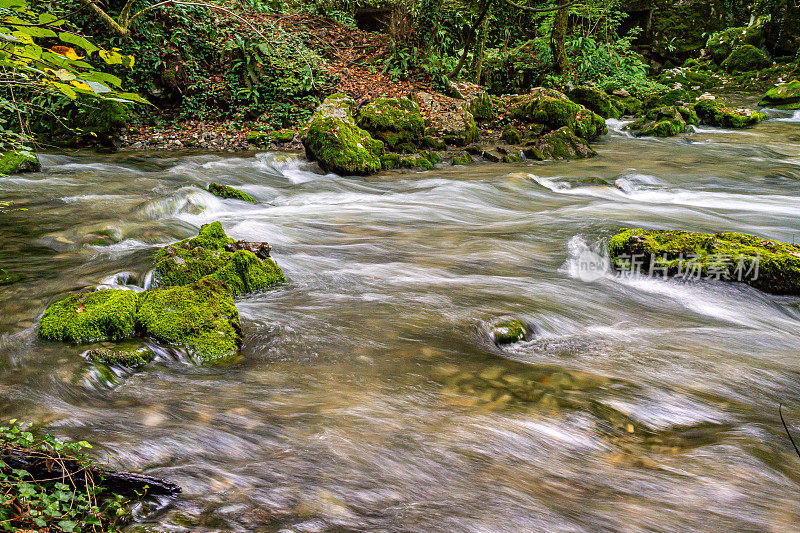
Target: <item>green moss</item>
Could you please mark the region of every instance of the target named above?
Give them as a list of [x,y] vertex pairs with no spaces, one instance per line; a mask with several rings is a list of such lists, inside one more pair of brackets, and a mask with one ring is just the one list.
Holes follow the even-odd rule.
[[780,109],[800,109],[800,80],[793,80],[789,82],[780,84],[768,90],[762,99],[759,105]]
[[0,175],[6,175],[23,172],[31,172],[38,171],[42,168],[37,157],[32,153],[23,151],[13,150],[0,153]]
[[[425,133],[425,128],[419,105],[407,98],[378,98],[361,108],[358,115],[357,126],[367,131],[375,138],[383,141],[387,148],[396,151],[411,151],[422,144]],[[404,149],[400,148],[405,145]]]
[[493,340],[497,344],[508,344],[524,340],[528,333],[526,326],[519,319],[507,319],[493,324],[491,332]]
[[215,281],[205,279],[190,285],[159,289],[148,290],[140,296],[136,319],[143,332],[159,340],[181,346],[206,363],[235,355],[241,343],[241,330],[238,311],[226,286]]
[[455,166],[458,165],[468,165],[474,162],[472,158],[469,154],[463,153],[459,155],[454,155],[452,159],[451,164]]
[[270,140],[270,134],[263,132],[254,131],[247,134],[245,138],[248,143],[260,146],[264,146],[268,144]]
[[720,102],[716,100],[701,100],[695,104],[694,109],[702,124],[718,127],[737,128],[745,128],[754,125],[767,118],[765,114],[759,112],[743,109],[734,109],[728,108]]
[[637,115],[643,110],[643,102],[639,99],[632,96],[625,97],[612,95],[611,97],[615,105],[620,111],[623,116],[630,116]]
[[604,118],[620,118],[623,114],[622,110],[618,108],[613,99],[603,91],[594,87],[588,86],[584,86],[575,88],[568,93],[569,98],[573,101],[584,106]]
[[363,175],[376,172],[382,168],[380,158],[384,149],[383,142],[375,139],[366,131],[356,125],[353,116],[356,102],[345,96],[336,94],[329,97],[318,107],[307,126],[302,139],[308,160],[317,162],[324,171],[342,174]]
[[502,161],[505,163],[518,163],[523,161],[523,157],[522,156],[519,152],[515,153],[511,153],[507,154],[503,157]]
[[543,160],[553,160],[576,159],[591,157],[595,156],[596,152],[589,147],[584,139],[577,137],[569,127],[565,126],[557,130],[548,133],[527,145],[524,150],[524,154],[528,159]]
[[210,183],[207,191],[216,196],[226,199],[236,199],[255,204],[257,200],[248,194],[229,186],[216,183]]
[[259,290],[286,280],[279,266],[270,258],[261,259],[249,250],[226,251],[226,246],[233,244],[234,240],[227,237],[220,223],[216,222],[202,227],[198,236],[163,248],[157,252],[154,273],[154,282],[157,287],[185,286],[204,279],[214,280],[225,286],[230,294],[237,295]]
[[402,158],[399,163],[401,167],[405,168],[412,169],[418,168],[424,170],[433,170],[433,165],[427,158],[419,154],[411,156]]
[[491,121],[493,117],[493,106],[491,98],[487,92],[481,92],[470,101],[468,108],[470,112],[476,121],[485,122]]
[[400,164],[400,160],[402,159],[402,155],[397,153],[388,152],[381,155],[381,162],[382,168],[387,170],[392,169],[399,168]]
[[712,58],[718,63],[722,63],[734,50],[738,45],[747,44],[758,48],[764,44],[763,19],[759,19],[753,24],[747,27],[736,27],[713,33],[706,44],[706,48]]
[[296,132],[290,129],[284,130],[278,130],[270,132],[268,137],[270,141],[276,144],[284,144],[290,142],[294,139]]
[[[764,291],[777,294],[800,295],[800,246],[739,233],[721,233],[717,234],[677,231],[630,229],[613,236],[609,243],[609,249],[614,267],[622,269],[630,269],[630,257],[635,256],[643,261],[642,272],[649,272],[651,267],[672,276],[696,270],[699,276],[719,275],[719,279],[730,281],[742,281]],[[745,268],[741,279],[737,268]],[[757,276],[753,275],[757,264]]]
[[501,139],[505,142],[509,144],[519,144],[522,139],[519,131],[512,125],[508,124],[503,129],[501,135]]
[[144,346],[136,346],[131,348],[123,346],[117,346],[113,349],[101,348],[92,349],[86,352],[85,356],[89,361],[114,366],[133,368],[144,366],[152,361],[155,357],[155,353],[150,349]]
[[667,106],[659,108],[649,110],[647,114],[628,126],[628,128],[638,136],[670,137],[685,132],[687,128],[687,123],[684,116],[695,122],[696,118],[692,111],[682,106]]
[[574,122],[580,109],[579,105],[571,101],[563,94],[553,90],[538,88],[528,94],[513,98],[510,104],[510,113],[512,117],[523,121],[543,124],[552,129],[556,129],[566,126],[571,126]]
[[39,335],[47,339],[81,343],[108,340],[120,340],[134,335],[137,295],[134,291],[108,289],[87,293],[74,294],[50,305],[41,318],[39,328]]
[[429,135],[424,137],[422,145],[425,149],[426,148],[433,150],[441,151],[446,150],[447,147],[446,143],[435,137]]
[[591,141],[602,135],[607,133],[607,127],[603,118],[596,113],[587,109],[581,109],[577,115],[573,127],[573,132],[579,137]]
[[747,72],[764,68],[770,66],[771,62],[764,52],[749,44],[737,46],[724,61],[721,66],[728,72]]

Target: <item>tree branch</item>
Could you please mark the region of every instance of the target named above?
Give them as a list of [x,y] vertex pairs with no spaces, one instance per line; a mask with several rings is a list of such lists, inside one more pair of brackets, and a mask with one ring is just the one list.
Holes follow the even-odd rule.
[[571,2],[566,4],[562,4],[554,6],[547,8],[534,8],[526,6],[516,3],[512,0],[503,0],[512,6],[529,12],[540,13],[556,11],[563,8],[570,7],[579,3],[579,0],[575,0]]

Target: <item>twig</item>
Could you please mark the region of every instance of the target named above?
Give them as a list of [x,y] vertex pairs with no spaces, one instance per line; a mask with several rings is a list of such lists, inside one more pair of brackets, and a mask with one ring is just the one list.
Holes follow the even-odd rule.
[[800,451],[797,446],[782,415],[782,404],[779,404],[779,413],[780,419],[787,434],[796,453],[800,458]]

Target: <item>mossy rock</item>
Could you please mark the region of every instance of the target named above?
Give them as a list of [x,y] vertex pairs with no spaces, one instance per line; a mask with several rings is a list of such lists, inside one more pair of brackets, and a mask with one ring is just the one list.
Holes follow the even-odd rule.
[[451,163],[453,166],[464,165],[469,165],[474,163],[474,161],[470,155],[465,153],[461,153],[463,154],[458,154],[453,156]]
[[692,123],[696,124],[696,115],[689,109],[682,106],[667,106],[649,110],[645,116],[628,125],[627,129],[633,131],[636,136],[669,137],[677,135],[687,130],[687,119]]
[[248,133],[245,138],[248,143],[259,146],[265,146],[269,144],[270,138],[270,133],[255,131],[251,131],[253,132]]
[[241,343],[241,330],[238,311],[229,290],[224,284],[208,279],[203,280],[187,285],[149,290],[141,294],[136,316],[137,322],[143,333],[162,341],[183,347],[204,362],[211,362],[231,357],[236,354]]
[[151,362],[155,358],[156,354],[149,347],[138,345],[132,346],[118,345],[113,348],[94,348],[87,351],[84,355],[88,361],[107,365],[130,368],[136,368],[144,366]]
[[419,104],[407,98],[378,98],[362,107],[359,112],[356,124],[370,133],[374,138],[382,141],[389,150],[407,152],[421,146],[425,135],[425,127]]
[[479,130],[472,114],[466,107],[461,114],[461,123],[458,127],[443,131],[443,137],[446,144],[461,147],[477,141],[479,137]]
[[400,160],[404,157],[400,154],[391,152],[385,152],[381,157],[381,162],[382,168],[386,170],[395,169],[400,167]]
[[751,45],[757,48],[763,46],[765,42],[764,26],[765,20],[761,18],[756,20],[754,24],[746,27],[736,27],[730,28],[714,33],[709,37],[706,48],[713,60],[720,64],[733,52],[736,47],[746,44]]
[[519,131],[513,125],[507,124],[503,129],[500,138],[505,142],[509,144],[518,144],[521,142],[522,138]]
[[734,109],[728,108],[720,102],[715,100],[701,100],[695,104],[694,110],[702,124],[718,127],[734,128],[737,129],[750,127],[767,118],[766,114],[746,109]]
[[723,61],[721,66],[728,72],[746,72],[758,70],[771,66],[771,62],[765,53],[754,46],[748,44],[744,44],[735,48],[727,58]]
[[493,324],[491,330],[491,335],[494,342],[498,345],[515,343],[524,340],[528,334],[528,330],[524,323],[517,319],[505,319]]
[[581,107],[559,92],[551,89],[535,88],[529,94],[516,97],[511,100],[509,110],[512,117],[525,122],[543,124],[554,130],[567,126],[571,126],[575,121]]
[[631,266],[631,258],[635,256],[637,263],[641,260],[641,271],[647,273],[651,270],[671,276],[692,272],[700,276],[726,281],[741,281],[765,292],[788,295],[800,295],[800,246],[740,233],[706,233],[679,231],[627,229],[612,237],[609,243],[609,250],[614,268],[628,271]]
[[216,196],[226,199],[236,199],[255,204],[257,200],[248,194],[229,186],[216,183],[210,183],[207,191]]
[[575,135],[570,127],[565,126],[557,130],[552,131],[527,144],[524,150],[524,154],[528,159],[543,160],[556,160],[579,159],[596,156],[596,152],[589,147],[585,140]]
[[599,114],[587,109],[581,109],[577,115],[573,127],[573,131],[575,135],[583,139],[590,141],[594,140],[600,136],[606,134],[608,130],[604,119]]
[[491,98],[487,92],[481,92],[474,97],[469,101],[468,109],[476,121],[481,122],[490,122],[493,118],[493,103]]
[[631,116],[638,115],[643,109],[643,101],[633,96],[620,96],[612,95],[611,97],[615,105],[620,111],[622,116]]
[[759,105],[772,108],[793,110],[800,109],[800,80],[793,80],[789,82],[780,84],[768,90],[762,99]]
[[7,175],[25,172],[35,172],[41,170],[41,165],[37,157],[30,152],[15,150],[3,152],[0,156],[0,175]]
[[80,343],[121,340],[133,336],[135,331],[135,319],[137,303],[137,293],[133,291],[107,289],[93,292],[74,294],[49,306],[41,318],[39,326],[39,335],[46,339]]
[[357,126],[353,117],[355,102],[351,99],[342,95],[334,95],[329,97],[318,107],[307,126],[305,133],[302,139],[308,160],[317,162],[324,171],[347,175],[364,175],[376,172],[382,168],[380,158],[384,150],[384,143],[375,139],[365,130]]
[[439,139],[433,136],[427,135],[423,138],[422,147],[433,150],[442,151],[447,149],[446,143]]
[[291,142],[294,138],[296,133],[294,130],[288,129],[283,130],[276,130],[269,133],[268,137],[271,142],[275,144],[283,144]]
[[612,97],[596,87],[586,86],[575,88],[568,93],[569,98],[573,101],[596,113],[604,118],[619,118],[623,115],[623,111],[618,107]]
[[233,296],[260,290],[286,280],[279,266],[270,257],[260,258],[251,251],[243,249],[234,250],[236,241],[227,237],[219,221],[201,227],[198,236],[160,249],[156,255],[156,265],[154,271],[154,282],[157,287],[186,286],[204,279],[217,281]]
[[399,161],[399,166],[403,168],[412,169],[431,170],[433,169],[433,165],[430,160],[426,157],[420,154],[415,154],[415,155],[404,157]]

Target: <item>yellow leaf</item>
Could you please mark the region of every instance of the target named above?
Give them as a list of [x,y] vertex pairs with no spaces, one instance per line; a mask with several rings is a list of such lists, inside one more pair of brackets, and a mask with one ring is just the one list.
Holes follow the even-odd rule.
[[59,45],[55,45],[50,50],[54,52],[68,58],[68,59],[75,60],[83,59],[85,56],[80,56],[76,53],[74,49],[70,47]]
[[72,85],[76,88],[83,91],[92,92],[91,88],[85,83],[81,81],[77,80],[73,80],[69,82]]

